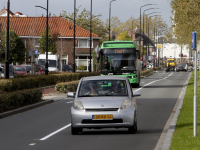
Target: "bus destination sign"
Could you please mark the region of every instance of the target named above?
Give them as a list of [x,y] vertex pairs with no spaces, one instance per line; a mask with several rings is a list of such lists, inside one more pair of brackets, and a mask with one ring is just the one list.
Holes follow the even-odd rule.
[[130,54],[134,52],[134,50],[132,49],[104,49],[102,50],[103,54],[121,54],[130,53]]

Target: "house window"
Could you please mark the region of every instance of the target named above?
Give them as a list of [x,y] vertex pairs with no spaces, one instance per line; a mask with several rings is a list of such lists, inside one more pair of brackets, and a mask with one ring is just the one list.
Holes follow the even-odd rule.
[[39,47],[39,41],[38,43],[39,39],[34,39],[35,43],[35,47]]
[[[78,42],[78,47],[82,48],[86,48],[90,47],[90,40],[86,39],[79,39]],[[93,39],[91,45],[93,48]]]

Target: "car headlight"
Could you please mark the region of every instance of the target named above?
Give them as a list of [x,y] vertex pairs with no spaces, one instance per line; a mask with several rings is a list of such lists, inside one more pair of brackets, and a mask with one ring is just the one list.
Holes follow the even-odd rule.
[[73,105],[74,109],[79,110],[84,110],[84,107],[81,101],[75,101]]
[[122,104],[120,108],[121,109],[126,109],[131,107],[132,105],[130,100],[125,100]]

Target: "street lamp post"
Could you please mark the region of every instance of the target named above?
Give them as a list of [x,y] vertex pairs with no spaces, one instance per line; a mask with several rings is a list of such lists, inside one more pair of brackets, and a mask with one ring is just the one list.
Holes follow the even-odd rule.
[[4,70],[5,73],[5,78],[8,79],[9,79],[9,23],[10,9],[10,1],[8,0],[7,5],[8,9],[7,22],[7,48],[6,55],[5,68],[4,67],[5,71]]
[[[147,14],[146,23],[146,30],[148,34],[148,15],[156,13],[161,13],[159,12],[154,12]],[[149,34],[148,36],[148,49],[149,47]],[[149,54],[148,55],[149,51],[149,48],[148,50],[148,54],[147,51],[146,52],[147,57]],[[146,46],[146,50],[147,50],[147,44]]]
[[[164,21],[158,21],[154,23],[154,41],[156,46],[155,47],[156,57],[157,55],[157,59],[159,62],[158,58],[157,47],[157,30],[156,26],[157,28],[156,23],[162,22]],[[157,64],[157,60],[155,63]],[[156,64],[156,66],[157,66],[157,65]]]
[[92,0],[91,1],[91,5],[90,18],[90,59],[89,68],[89,72],[91,72],[91,51],[92,41],[92,37],[91,39],[92,35]]
[[37,5],[34,7],[39,7],[46,10],[47,11],[46,22],[46,57],[45,70],[45,75],[48,75],[48,0],[47,1],[47,8],[41,7],[43,6],[37,6]]
[[[157,5],[155,4],[147,4],[140,7],[140,31],[139,44],[139,49],[141,52],[141,11],[142,7],[144,7],[150,5]],[[142,71],[144,67],[143,65],[143,60],[144,62],[143,57],[142,55]],[[144,25],[144,22],[143,23]]]
[[110,24],[111,12],[111,2],[116,1],[117,0],[113,0],[111,1],[110,0],[109,13],[109,42],[110,40],[110,32],[111,28],[110,30]]
[[73,72],[76,72],[76,68],[75,57],[75,32],[76,30],[75,29],[76,25],[75,27],[76,19],[75,21],[76,15],[76,0],[74,0],[74,36],[73,47],[74,45],[73,50]]
[[[148,23],[148,58],[150,56],[149,45],[149,20]],[[154,16],[149,16],[148,19],[152,18],[150,17],[158,16],[162,16],[160,15],[152,15]],[[158,11],[158,13],[159,13],[159,12]]]

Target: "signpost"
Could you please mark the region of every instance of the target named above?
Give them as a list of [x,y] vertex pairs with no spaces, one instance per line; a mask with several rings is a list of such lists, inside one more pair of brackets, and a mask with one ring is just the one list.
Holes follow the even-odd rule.
[[198,32],[194,31],[192,33],[192,49],[195,50],[195,71],[194,86],[194,107],[193,105],[194,109],[193,107],[194,111],[193,122],[194,133],[194,137],[198,136],[197,135],[197,95],[196,97],[197,89],[197,85],[196,87],[197,83],[197,42],[196,44],[197,39],[196,35],[197,33]]

